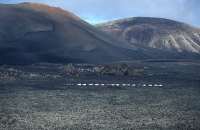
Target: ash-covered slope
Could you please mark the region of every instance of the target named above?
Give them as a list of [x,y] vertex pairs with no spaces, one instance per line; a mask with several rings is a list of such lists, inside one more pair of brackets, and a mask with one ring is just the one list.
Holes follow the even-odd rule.
[[130,60],[135,57],[128,56],[131,51],[139,51],[136,47],[132,45],[111,37],[98,30],[92,26],[71,13],[55,7],[51,7],[47,5],[36,3],[24,3],[20,4],[16,4],[10,5],[1,4],[0,8],[0,59],[1,63],[32,62],[93,62],[91,63],[105,62],[123,60]]
[[96,25],[96,26],[104,31],[109,33],[116,37],[124,40],[130,43],[134,43],[146,46],[170,51],[187,52],[193,52],[200,53],[200,28],[192,26],[179,22],[171,20],[160,18],[137,17],[136,17],[135,18],[119,19],[120,20],[111,21],[109,22]]
[[195,59],[200,56],[195,54],[179,53],[171,53],[165,52],[150,48],[132,44],[125,42],[103,32],[82,20],[73,14],[67,11],[55,7],[51,7],[47,5],[36,3],[24,3],[20,4],[15,4],[9,5],[1,4],[0,7],[0,61],[1,64],[18,64],[31,63],[42,62],[71,63],[102,63],[109,62],[122,61],[141,60],[145,59],[180,58]]

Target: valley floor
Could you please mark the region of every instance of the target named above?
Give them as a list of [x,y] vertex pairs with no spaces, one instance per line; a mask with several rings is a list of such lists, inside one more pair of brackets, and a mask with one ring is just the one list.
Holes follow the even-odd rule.
[[[0,130],[48,129],[52,130],[81,129],[136,129],[181,129],[200,129],[200,62],[188,62],[136,62],[128,63],[143,71],[139,74],[127,76],[112,76],[98,75],[74,76],[60,76],[60,65],[52,64],[45,64],[25,66],[7,66],[5,65],[0,67]],[[105,83],[149,84],[162,84],[162,87],[122,86],[117,87],[95,86],[67,86],[68,83],[76,84],[77,83]]]

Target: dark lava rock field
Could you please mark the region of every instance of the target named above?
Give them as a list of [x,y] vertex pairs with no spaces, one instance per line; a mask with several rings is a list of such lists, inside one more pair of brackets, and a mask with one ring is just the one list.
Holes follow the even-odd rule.
[[[20,66],[4,65],[0,67],[0,129],[4,130],[45,129],[56,130],[77,129],[164,129],[180,129],[200,129],[200,73],[200,62],[184,61],[164,61],[160,62],[156,61],[136,61],[127,63],[118,63],[110,65],[101,66],[88,64],[70,64],[66,65],[62,64],[35,64],[27,66]],[[77,86],[78,83],[119,84],[136,84],[136,86],[86,86]],[[141,86],[137,86],[138,83],[145,84],[162,84],[163,86],[157,87]],[[127,75],[123,74],[124,70],[128,71]],[[69,83],[74,84],[74,86],[68,86]],[[117,72],[116,68],[120,69]]]

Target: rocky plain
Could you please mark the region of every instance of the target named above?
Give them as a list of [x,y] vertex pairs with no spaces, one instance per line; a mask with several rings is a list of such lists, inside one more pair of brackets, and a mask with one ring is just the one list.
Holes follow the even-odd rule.
[[[200,62],[196,61],[136,61],[125,63],[114,63],[106,65],[82,64],[49,64],[45,63],[22,66],[18,65],[1,65],[0,70],[0,130],[6,130],[42,129],[58,130],[75,129],[150,129],[181,129],[179,130],[187,129],[196,130],[200,128],[200,73]],[[120,86],[89,86],[90,83],[97,84],[120,84]],[[138,84],[162,84],[162,86],[138,86]],[[122,84],[136,84],[136,86],[122,86]],[[87,84],[86,86],[77,86],[78,83]],[[73,87],[68,85],[73,83]]]

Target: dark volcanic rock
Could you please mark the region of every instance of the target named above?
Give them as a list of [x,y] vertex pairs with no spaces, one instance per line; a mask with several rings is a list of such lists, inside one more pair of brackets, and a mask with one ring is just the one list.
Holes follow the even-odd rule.
[[175,21],[166,19],[158,18],[138,17],[134,17],[136,18],[119,19],[121,20],[112,21],[96,25],[96,27],[97,27],[106,32],[116,37],[124,40],[131,43],[134,43],[146,46],[160,49],[165,50],[175,51],[182,52],[195,52],[199,53],[200,51],[200,28],[196,27],[190,25]]
[[77,71],[71,62],[70,64],[69,64],[66,66],[61,67],[61,70],[60,75],[64,75],[62,76],[69,75],[74,75],[78,74],[78,69]]
[[126,76],[131,75],[137,75],[142,71],[144,70],[140,69],[137,69],[132,66],[128,66],[127,64],[121,64],[123,65],[119,65],[113,68],[107,65],[104,67],[103,68],[100,73],[100,75],[114,75],[118,76],[122,75]]
[[113,76],[121,76],[136,75],[140,75],[143,70],[145,69],[137,69],[132,66],[130,66],[126,64],[119,65],[115,67],[112,67],[108,65],[104,66],[100,66],[91,68],[92,67],[86,68],[74,67],[73,64],[69,63],[71,64],[65,65],[67,66],[62,66],[60,69],[60,73],[58,73],[62,76],[82,76],[91,75],[98,76],[96,75]]

